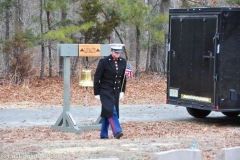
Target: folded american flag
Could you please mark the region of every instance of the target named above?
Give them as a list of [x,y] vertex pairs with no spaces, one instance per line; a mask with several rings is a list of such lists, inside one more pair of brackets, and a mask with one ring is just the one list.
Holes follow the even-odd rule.
[[128,61],[127,64],[125,73],[126,77],[127,75],[131,80],[133,76],[132,70],[132,67],[130,63]]

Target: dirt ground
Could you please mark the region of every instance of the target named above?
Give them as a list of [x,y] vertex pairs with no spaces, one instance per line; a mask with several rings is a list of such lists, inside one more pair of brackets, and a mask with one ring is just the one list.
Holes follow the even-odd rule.
[[[130,122],[121,124],[125,135],[119,140],[115,139],[112,137],[108,140],[99,139],[99,131],[97,130],[84,131],[78,134],[74,133],[69,133],[51,129],[50,127],[27,127],[21,128],[0,130],[1,139],[0,140],[1,146],[0,155],[0,159],[37,159],[35,158],[44,159],[79,159],[79,160],[99,158],[118,158],[121,160],[140,160],[149,159],[154,152],[166,151],[173,149],[187,149],[191,148],[191,143],[194,139],[196,143],[196,148],[203,151],[203,160],[212,160],[221,148],[229,147],[240,146],[240,135],[239,126],[229,126],[226,124],[218,124],[195,122],[173,122],[165,121],[163,122]],[[108,135],[111,135],[110,130]]]
[[[0,159],[64,159],[68,160],[75,159],[79,160],[100,158],[118,158],[121,160],[142,160],[149,159],[154,152],[166,151],[173,149],[189,149],[193,140],[196,142],[196,148],[203,151],[203,160],[212,160],[221,148],[240,146],[240,141],[239,118],[231,119],[230,126],[227,120],[221,120],[220,123],[215,121],[203,121],[199,120],[193,121],[176,121],[140,122],[132,122],[122,123],[124,134],[121,140],[117,140],[112,137],[107,140],[99,139],[99,130],[84,131],[78,134],[58,131],[50,128],[50,126],[42,127],[38,126],[15,128],[0,129]],[[43,80],[36,79],[27,81],[21,85],[16,86],[8,84],[7,81],[1,84],[0,89],[0,110],[8,108],[16,108],[53,107],[57,105],[62,105],[63,87],[62,80],[58,78],[47,78]],[[127,89],[123,101],[119,104],[160,104],[165,103],[165,98],[166,80],[164,76],[153,74],[150,76],[143,76],[141,80],[137,79],[128,80]],[[88,88],[88,104],[86,104],[86,90],[77,85],[77,80],[73,79],[71,83],[71,105],[100,105],[100,102],[95,99],[92,92],[92,88]]]

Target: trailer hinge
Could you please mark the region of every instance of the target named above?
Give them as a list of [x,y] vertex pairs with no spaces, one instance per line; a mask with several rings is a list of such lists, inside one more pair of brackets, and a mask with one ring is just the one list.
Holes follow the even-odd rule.
[[215,37],[218,41],[219,39],[219,35],[221,34],[217,33],[216,32]]
[[215,39],[219,40],[219,35],[221,34],[218,33],[217,32],[213,38],[213,45],[215,40]]
[[166,33],[165,36],[166,39],[170,40],[170,33]]
[[213,81],[217,81],[218,79],[218,75],[214,75],[216,76],[213,76]]
[[171,72],[168,71],[164,72],[165,77],[166,76],[169,76],[171,74],[169,73]]

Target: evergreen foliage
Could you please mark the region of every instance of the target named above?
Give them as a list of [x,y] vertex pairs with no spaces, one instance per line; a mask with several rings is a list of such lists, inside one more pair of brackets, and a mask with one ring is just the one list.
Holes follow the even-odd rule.
[[[42,56],[41,61],[41,65],[46,63],[45,60],[45,50],[48,49],[46,53],[48,54],[47,61],[48,62],[49,76],[51,77],[50,70],[52,70],[53,63],[57,63],[59,62],[53,62],[55,51],[51,52],[56,44],[54,43],[85,43],[91,44],[96,43],[100,44],[105,43],[113,37],[112,34],[114,30],[121,43],[125,43],[127,47],[123,50],[127,59],[128,59],[127,50],[130,45],[131,47],[131,54],[135,56],[136,54],[136,68],[140,69],[140,52],[144,49],[148,49],[157,44],[163,43],[164,37],[164,32],[160,26],[167,22],[168,16],[160,14],[151,14],[151,5],[154,5],[155,1],[148,2],[140,0],[84,0],[80,1],[76,0],[41,0],[40,3],[35,1],[30,1],[38,4],[26,4],[26,1],[6,0],[0,1],[0,13],[1,19],[6,18],[6,21],[2,21],[2,26],[6,28],[6,34],[1,37],[1,47],[4,48],[2,56],[6,53],[7,57],[2,57],[8,65],[8,59],[11,59],[11,74],[13,74],[13,68],[19,68],[20,63],[16,62],[22,58],[18,58],[21,52],[23,58],[26,50],[31,52],[32,47],[36,45],[41,45]],[[16,26],[19,19],[23,31],[18,30],[14,30]],[[33,36],[30,30],[25,29],[30,27],[33,27],[35,34],[40,34],[37,36]],[[40,16],[38,15],[39,11],[31,11],[31,7],[31,5],[40,9]],[[22,13],[26,6],[30,8],[27,12]],[[79,9],[72,15],[78,4]],[[21,73],[18,77],[23,77],[26,75]],[[37,25],[40,23],[41,31],[39,29]],[[148,36],[152,38],[149,42]],[[59,74],[61,71],[61,67],[59,67]],[[161,5],[156,4],[155,8]],[[131,44],[126,44],[129,40]],[[14,46],[19,49],[14,50]],[[60,56],[59,65],[60,66],[61,57]],[[14,6],[17,10],[13,10]],[[131,37],[135,34],[134,38]],[[26,55],[26,61],[28,60]],[[26,72],[22,70],[21,72]]]
[[149,29],[152,35],[153,41],[155,43],[160,43],[164,42],[164,37],[165,33],[163,29],[162,31],[160,28],[161,25],[169,23],[168,22],[168,15],[159,14],[155,17],[154,17],[152,21],[150,22]]
[[234,6],[239,6],[240,4],[240,0],[226,0],[227,3]]
[[[90,27],[87,31],[80,32],[84,35],[85,39],[85,43],[102,43],[107,39],[109,39],[110,35],[115,27],[116,27],[120,24],[120,20],[119,17],[115,11],[111,9],[103,13],[104,4],[103,4],[98,0],[86,0],[88,1],[84,1],[81,5],[82,12],[79,12],[79,16],[83,19],[78,22],[79,26],[85,23],[94,22],[94,26]],[[104,13],[108,15],[103,16]]]
[[29,72],[32,68],[32,64],[31,55],[33,52],[33,48],[36,44],[36,38],[31,30],[27,30],[23,31],[19,28],[16,28],[15,35],[9,40],[5,43],[3,48],[6,53],[7,53],[7,57],[10,63],[9,72],[12,78],[12,83],[17,84],[21,83],[24,78],[28,76],[29,76],[30,72]]
[[52,30],[48,32],[48,33],[44,35],[44,38],[47,39],[53,40],[60,41],[64,43],[74,43],[74,41],[75,41],[71,35],[72,34],[76,34],[81,31],[86,31],[91,27],[93,26],[93,22],[89,22],[89,23],[84,24],[81,26],[75,26],[73,25],[65,27],[62,27],[57,30]]
[[13,7],[17,7],[17,5],[15,1],[13,0],[6,0],[0,3],[0,14],[1,14],[7,10],[8,10]]
[[150,19],[150,10],[151,10],[150,6],[147,6],[143,1],[127,0],[116,0],[113,7],[119,12],[121,16],[121,20],[127,24],[144,27],[149,23]]
[[[109,12],[107,12],[108,16],[108,19],[105,19],[102,13],[103,11],[103,4],[100,3],[99,0],[90,0],[82,2],[81,7],[81,12],[76,12],[79,14],[79,18],[80,20],[76,23],[69,21],[67,21],[68,26],[62,27],[65,26],[61,23],[62,22],[58,23],[60,27],[59,28],[55,30],[51,30],[43,36],[46,40],[47,39],[59,41],[63,43],[79,43],[76,37],[77,33],[81,33],[85,38],[85,43],[102,43],[107,39],[109,39],[110,35],[112,32],[114,27],[118,26],[119,24],[119,19],[115,12],[112,10]],[[49,6],[53,6],[52,4]],[[48,7],[46,8],[50,8],[52,7]]]
[[146,5],[143,1],[127,0],[115,0],[112,4],[114,9],[115,8],[118,12],[118,13],[120,16],[121,22],[122,22],[126,25],[130,26],[131,27],[135,30],[136,38],[136,70],[135,75],[138,77],[140,77],[140,51],[142,47],[140,41],[141,43],[141,38],[143,38],[143,33],[146,31],[150,24],[151,20],[150,14],[151,8],[150,6]]
[[56,11],[59,10],[68,10],[69,8],[67,7],[67,3],[71,1],[69,0],[48,0],[45,6],[42,6],[45,11],[50,12]]

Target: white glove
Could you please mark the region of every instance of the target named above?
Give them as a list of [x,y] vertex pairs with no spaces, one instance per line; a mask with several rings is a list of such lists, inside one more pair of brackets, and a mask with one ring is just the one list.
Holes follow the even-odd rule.
[[119,100],[123,98],[124,94],[124,92],[120,92],[119,99]]
[[99,100],[100,100],[100,95],[95,95],[95,98]]

